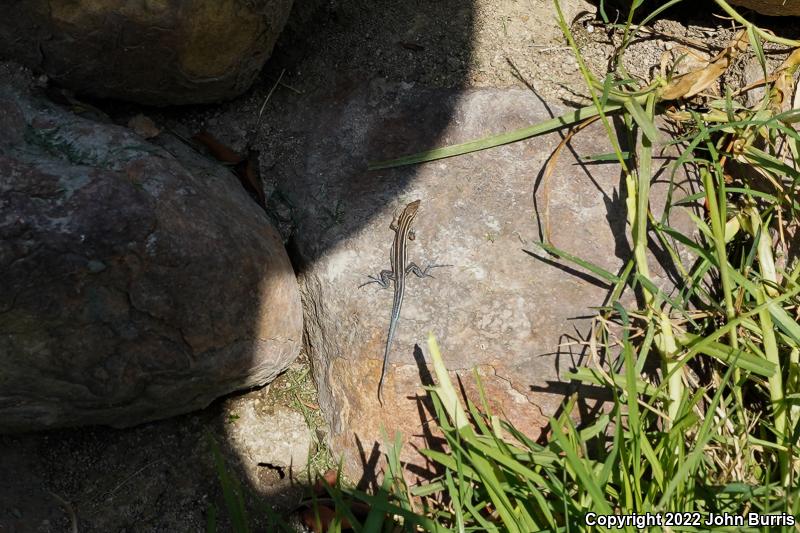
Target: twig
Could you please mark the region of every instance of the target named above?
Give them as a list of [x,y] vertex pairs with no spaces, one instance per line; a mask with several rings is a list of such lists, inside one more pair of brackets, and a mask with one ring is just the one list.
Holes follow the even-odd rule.
[[567,46],[558,46],[540,45],[534,44],[529,46],[536,49],[540,52],[559,51],[567,51],[572,49]]
[[[295,93],[296,94],[301,95],[305,94],[303,91],[296,88],[284,82],[280,82],[280,80],[278,80],[279,85]],[[267,75],[267,79],[273,80],[275,79]]]
[[48,490],[49,494],[61,505],[66,512],[69,518],[71,526],[70,527],[70,533],[78,533],[78,523],[77,516],[73,507],[70,503],[55,493]]
[[117,485],[112,489],[100,495],[99,500],[107,496],[113,496],[114,493],[127,483],[137,475],[146,469],[156,464],[164,461],[164,459],[160,458],[145,465],[129,476]]
[[257,133],[259,129],[262,118],[263,113],[267,104],[275,90],[280,83],[285,73],[285,69],[283,69],[280,74],[277,81],[273,85],[264,100],[259,111],[255,129],[254,131]]

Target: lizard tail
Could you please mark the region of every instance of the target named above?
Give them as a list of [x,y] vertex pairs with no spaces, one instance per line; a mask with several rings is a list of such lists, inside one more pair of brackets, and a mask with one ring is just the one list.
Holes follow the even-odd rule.
[[382,389],[385,377],[387,364],[386,357],[384,359],[382,367],[381,374],[378,386],[378,394],[377,394],[379,402],[382,407],[384,406],[382,395]]
[[392,316],[390,323],[384,355],[378,389],[378,399],[381,406],[384,406],[382,395],[382,389],[386,374],[387,368],[389,364],[389,358],[391,346],[395,331],[397,320],[399,316],[399,306],[396,306],[397,311]]

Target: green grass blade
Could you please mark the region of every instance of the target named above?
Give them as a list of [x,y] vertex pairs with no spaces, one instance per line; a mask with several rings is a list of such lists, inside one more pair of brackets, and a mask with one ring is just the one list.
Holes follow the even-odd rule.
[[[612,283],[616,283],[621,281],[620,277],[614,275],[600,267],[557,248],[547,243],[541,242],[536,244],[549,253],[559,258],[563,258],[582,267],[602,279]],[[528,250],[522,250],[533,257],[538,257],[536,253]]]
[[[377,170],[427,162],[445,158],[452,157],[499,146],[519,141],[561,129],[583,121],[599,114],[594,106],[588,106],[538,124],[516,130],[446,147],[429,150],[398,158],[379,162],[370,163],[368,170]],[[622,105],[607,105],[605,112],[610,113],[621,109]]]
[[643,133],[652,144],[657,144],[659,140],[659,136],[653,120],[646,112],[639,102],[634,99],[629,99],[624,104],[625,110],[631,115]]
[[[602,490],[595,482],[594,475],[587,470],[585,464],[579,457],[576,451],[563,433],[559,430],[553,432],[553,438],[564,452],[566,461],[580,480],[582,487],[590,495],[592,500],[591,509],[594,509],[603,514],[612,514],[611,508],[606,500]],[[555,418],[550,418],[551,427],[557,428],[561,427],[557,422]]]
[[244,498],[242,488],[237,479],[229,474],[223,458],[216,441],[208,434],[208,441],[211,448],[218,477],[222,486],[223,496],[233,529],[235,533],[248,533],[250,529],[244,502]]

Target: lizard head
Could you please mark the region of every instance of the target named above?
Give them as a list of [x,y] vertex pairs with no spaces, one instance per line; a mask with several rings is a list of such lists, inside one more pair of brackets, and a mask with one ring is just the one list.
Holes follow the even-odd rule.
[[418,200],[414,200],[406,206],[406,207],[402,213],[408,217],[413,218],[416,214],[422,201]]

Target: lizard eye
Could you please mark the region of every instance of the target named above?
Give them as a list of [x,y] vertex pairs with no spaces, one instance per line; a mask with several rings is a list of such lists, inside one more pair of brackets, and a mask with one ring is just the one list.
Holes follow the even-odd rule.
[[410,230],[408,234],[408,239],[413,241],[414,239],[415,241],[415,234],[414,230]]

